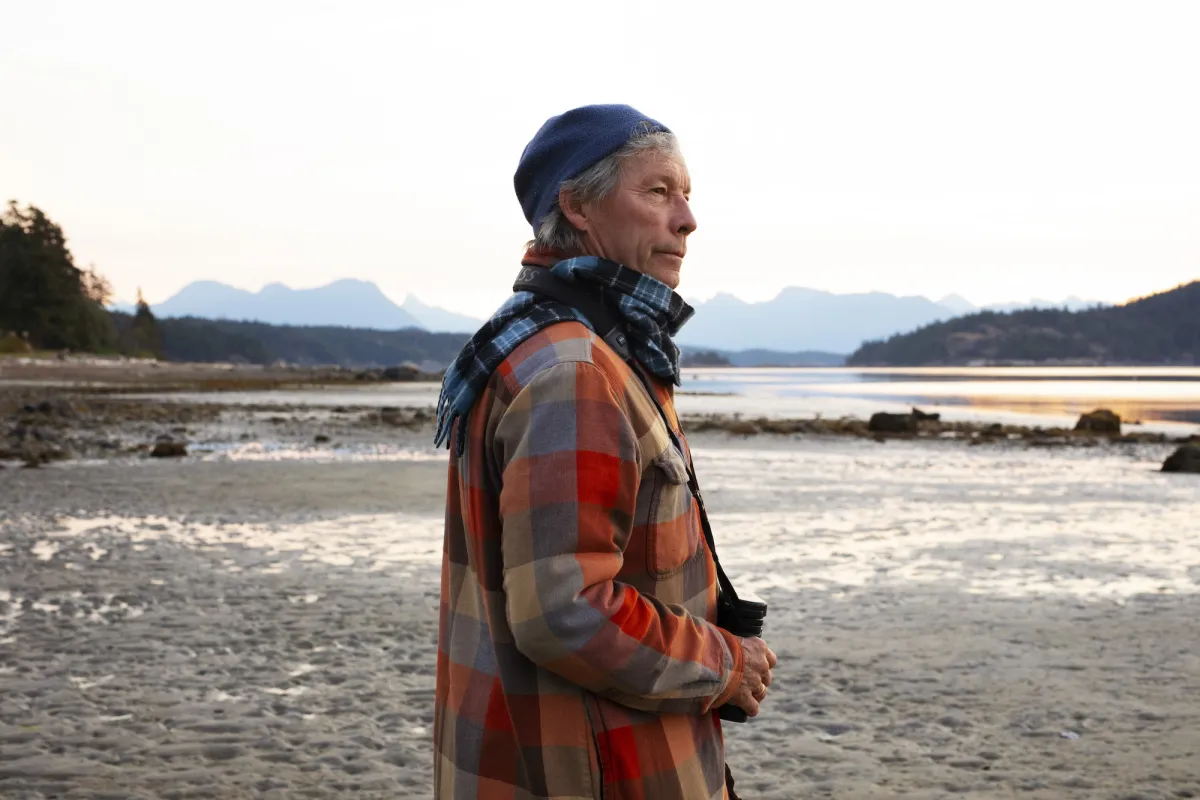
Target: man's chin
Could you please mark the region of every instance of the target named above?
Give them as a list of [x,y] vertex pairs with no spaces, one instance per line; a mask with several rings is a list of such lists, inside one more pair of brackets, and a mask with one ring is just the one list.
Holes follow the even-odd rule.
[[683,258],[665,254],[656,258],[648,271],[650,275],[673,290],[679,285]]

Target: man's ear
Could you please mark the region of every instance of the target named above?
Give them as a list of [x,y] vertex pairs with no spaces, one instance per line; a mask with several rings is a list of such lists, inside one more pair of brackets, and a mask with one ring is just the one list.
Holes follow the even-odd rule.
[[577,199],[574,193],[564,189],[560,189],[558,199],[560,208],[567,221],[576,229],[584,233],[588,232],[588,216]]

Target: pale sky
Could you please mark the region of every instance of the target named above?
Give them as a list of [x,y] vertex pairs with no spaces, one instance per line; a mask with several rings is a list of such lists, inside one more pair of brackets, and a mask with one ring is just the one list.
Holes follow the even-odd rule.
[[586,102],[628,102],[677,131],[691,170],[699,229],[691,238],[680,292],[695,299],[726,291],[751,301],[768,299],[790,284],[846,293],[875,290],[934,297],[958,292],[977,304],[1071,294],[1115,303],[1199,277],[1200,268],[1200,2],[1001,2],[561,2],[193,3],[0,0],[0,198],[36,204],[64,227],[79,266],[94,264],[127,300],[141,287],[153,304],[195,279],[214,279],[253,291],[276,280],[301,289],[349,276],[374,281],[398,303],[411,291],[425,301],[482,317],[505,298],[529,232],[513,193],[511,178],[522,148],[547,117]]

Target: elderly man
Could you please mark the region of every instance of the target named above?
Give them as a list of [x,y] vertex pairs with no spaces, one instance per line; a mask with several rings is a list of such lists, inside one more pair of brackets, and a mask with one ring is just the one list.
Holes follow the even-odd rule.
[[468,343],[443,381],[437,441],[451,446],[444,545],[434,738],[437,798],[646,798],[657,800],[729,797],[719,707],[732,703],[754,717],[769,685],[776,657],[759,637],[742,639],[716,626],[717,574],[688,481],[690,455],[673,408],[673,386],[679,384],[679,353],[671,338],[693,312],[676,293],[688,237],[697,227],[689,206],[690,178],[674,136],[665,126],[626,105],[579,107],[547,121],[524,150],[515,177],[516,192],[535,236],[522,262],[593,294],[622,321],[631,353],[628,364],[596,334],[577,310],[534,293],[518,291]]

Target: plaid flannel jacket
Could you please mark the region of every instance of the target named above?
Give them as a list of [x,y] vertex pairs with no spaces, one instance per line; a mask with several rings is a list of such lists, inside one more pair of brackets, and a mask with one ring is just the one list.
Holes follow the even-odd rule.
[[[716,626],[716,573],[687,484],[684,458],[671,443],[662,419],[629,367],[583,324],[565,321],[543,329],[521,344],[499,367],[469,415],[464,453],[450,462],[442,574],[435,722],[435,795],[439,798],[603,798],[607,800],[688,800],[725,797],[724,749],[720,721],[711,710],[727,701],[740,683],[744,657],[739,640]],[[678,432],[671,387],[658,383],[655,390]]]

